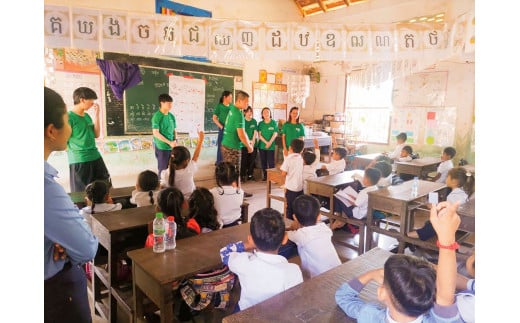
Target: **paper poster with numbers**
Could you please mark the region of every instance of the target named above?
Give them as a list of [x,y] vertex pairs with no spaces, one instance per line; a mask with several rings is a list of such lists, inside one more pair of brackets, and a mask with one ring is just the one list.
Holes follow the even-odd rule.
[[177,132],[188,132],[190,137],[197,137],[197,129],[204,131],[205,92],[205,80],[187,77],[182,77],[173,75],[169,77],[169,94],[173,97],[172,114],[176,116],[177,129],[176,127]]
[[394,108],[392,115],[390,138],[390,143],[395,144],[396,142],[396,137],[399,133],[404,132],[407,134],[407,144],[413,144],[418,143],[420,129],[423,125],[423,121],[422,117],[424,113],[421,108],[417,108]]

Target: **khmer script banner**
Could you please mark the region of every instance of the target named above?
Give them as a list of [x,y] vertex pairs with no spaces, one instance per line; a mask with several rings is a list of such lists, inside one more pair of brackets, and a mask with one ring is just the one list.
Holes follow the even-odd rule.
[[109,10],[97,10],[59,6],[45,5],[44,12],[45,47],[66,47],[146,55],[195,56],[205,57],[216,62],[235,64],[252,59],[301,60],[307,61],[324,60],[375,61],[414,58],[444,58],[463,51],[474,51],[474,13],[469,13],[461,16],[450,23],[423,23],[369,24],[361,25],[313,23],[283,23],[228,20],[182,16],[168,16],[156,14],[139,14]]

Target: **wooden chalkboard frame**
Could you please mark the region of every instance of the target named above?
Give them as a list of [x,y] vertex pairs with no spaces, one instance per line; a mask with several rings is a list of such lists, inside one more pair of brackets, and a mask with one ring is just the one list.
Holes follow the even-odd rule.
[[[211,74],[220,76],[229,77],[242,76],[244,71],[240,68],[198,62],[194,62],[166,57],[159,58],[155,57],[136,56],[118,53],[106,52],[103,55],[103,59],[131,63],[153,68],[173,70],[183,73]],[[105,92],[105,96],[111,96],[109,100],[105,100],[107,112],[107,135],[112,136],[118,136],[134,134],[151,134],[151,131],[127,132],[125,129],[126,120],[122,123],[119,121],[124,119],[124,112],[126,109],[126,101],[114,101],[109,92],[111,91],[108,86]],[[206,132],[217,132],[216,125],[213,129],[205,129]],[[213,109],[215,107],[205,107],[206,113],[209,108]],[[123,103],[123,109],[120,108]]]

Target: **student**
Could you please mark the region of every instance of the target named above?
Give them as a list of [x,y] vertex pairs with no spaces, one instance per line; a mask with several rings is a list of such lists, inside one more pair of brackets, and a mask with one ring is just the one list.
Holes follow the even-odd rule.
[[[70,188],[71,192],[80,192],[85,190],[86,185],[96,180],[104,180],[111,183],[110,175],[104,162],[97,148],[95,140],[100,136],[100,126],[99,105],[93,101],[97,99],[96,93],[91,89],[87,87],[80,87],[73,91],[73,97],[74,107],[69,113],[69,117],[68,122],[72,129],[72,133],[67,143],[67,151],[70,174]],[[87,112],[90,108],[94,109],[94,119],[93,121]]]
[[378,188],[383,188],[392,185],[392,180],[393,176],[392,172],[392,168],[391,164],[385,161],[379,161],[373,164],[375,165],[372,167],[378,169],[381,173],[381,177],[376,185],[377,185]]
[[[474,186],[475,182],[473,176],[462,167],[455,167],[449,170],[446,181],[446,185],[452,190],[445,199],[451,203],[457,203],[463,204],[467,202],[468,198],[474,191]],[[417,238],[424,241],[429,239],[436,234],[430,221],[426,221],[423,227],[416,230],[411,231],[407,233],[408,237]]]
[[151,122],[155,155],[158,162],[158,174],[160,175],[162,171],[168,167],[168,162],[170,157],[171,151],[177,144],[176,118],[170,111],[172,107],[173,98],[168,94],[164,93],[159,95],[158,99],[159,103],[159,110],[154,113],[152,117]]
[[92,221],[90,215],[97,213],[101,213],[120,210],[122,209],[122,203],[116,203],[114,204],[109,194],[110,185],[101,180],[97,180],[87,185],[86,190],[86,196],[87,206],[81,209],[80,212],[85,218],[90,225]]
[[257,121],[253,117],[253,111],[250,105],[244,110],[245,126],[245,131],[248,138],[250,142],[253,147],[253,151],[250,153],[248,152],[246,147],[242,147],[241,174],[241,178],[244,183],[247,180],[252,180],[256,157],[257,138],[258,134],[257,129]]
[[72,130],[68,121],[69,115],[62,97],[52,89],[44,87],[44,222],[44,322],[74,322],[81,323],[92,322],[91,310],[89,304],[89,297],[87,293],[87,277],[81,265],[88,262],[95,257],[98,246],[98,241],[72,201],[63,188],[55,179],[59,172],[46,161],[52,152],[65,150]]
[[151,170],[142,171],[138,176],[136,184],[136,189],[132,191],[132,195],[130,199],[130,202],[138,207],[152,205],[156,204],[158,192],[160,191],[160,182],[157,174]]
[[236,225],[241,224],[241,207],[244,197],[244,193],[238,186],[238,179],[239,175],[235,165],[229,162],[220,162],[215,169],[215,175],[217,186],[209,190],[213,195],[218,216],[218,221],[223,228]]
[[268,107],[264,107],[261,112],[262,116],[262,120],[258,124],[259,151],[262,167],[263,176],[262,181],[266,181],[267,177],[267,169],[275,167],[274,161],[275,145],[275,140],[278,134],[277,129],[277,125],[275,121],[270,117],[272,116],[271,111]]
[[303,171],[303,182],[304,194],[308,194],[307,179],[317,178],[316,170],[320,160],[320,150],[318,141],[315,137],[313,141],[314,145],[314,152],[310,151],[304,151],[302,154],[302,158],[304,162]]
[[401,151],[400,156],[397,160],[401,162],[407,162],[412,161],[413,157],[412,159],[413,150],[411,146],[407,145],[403,147]]
[[289,120],[283,124],[281,132],[282,134],[282,141],[283,151],[284,157],[288,156],[289,152],[289,148],[291,143],[293,139],[299,139],[304,140],[305,133],[303,124],[299,122],[299,108],[295,106],[290,109],[289,116]]
[[255,212],[251,220],[250,233],[245,242],[240,241],[228,244],[220,250],[220,255],[224,264],[228,265],[229,269],[239,277],[241,288],[241,293],[238,305],[238,310],[244,310],[298,284],[303,282],[302,272],[297,264],[290,263],[282,256],[278,255],[278,249],[287,239],[284,220],[280,212],[271,208],[265,208]]
[[295,220],[291,225],[288,232],[288,239],[294,242],[298,247],[298,253],[301,259],[301,266],[304,276],[311,278],[324,272],[341,264],[341,262],[331,241],[332,231],[326,224],[320,221],[320,203],[317,198],[310,195],[300,195],[293,201],[293,208],[295,216]]
[[217,155],[215,165],[222,161],[221,146],[223,135],[223,131],[228,112],[229,112],[231,102],[233,97],[232,92],[226,90],[223,91],[218,104],[214,110],[212,119],[219,129],[218,133],[217,142]]
[[[163,216],[166,220],[169,216],[173,216],[177,225],[177,230],[176,239],[181,239],[197,235],[198,233],[194,230],[188,227],[185,215],[187,212],[187,204],[183,194],[178,188],[173,187],[169,187],[160,191],[158,195],[158,200],[156,208],[157,212],[163,212]],[[153,239],[153,232],[152,237]]]
[[300,139],[293,139],[289,148],[289,153],[284,160],[280,168],[282,177],[285,177],[285,187],[286,211],[286,217],[292,220],[293,218],[293,213],[292,204],[296,197],[303,194],[303,160],[301,154],[304,147],[304,142]]
[[201,150],[204,137],[204,132],[199,130],[198,137],[198,141],[192,159],[188,149],[184,146],[176,146],[172,149],[168,167],[161,174],[161,187],[177,187],[184,194],[186,201],[195,189],[194,176],[198,169],[197,161]]
[[[439,236],[439,258],[437,273],[431,264],[425,260],[410,255],[393,255],[388,258],[383,269],[372,270],[341,285],[336,292],[335,298],[338,305],[346,314],[360,322],[462,322],[455,299],[456,275],[456,257],[455,250],[458,246],[455,242],[455,233],[460,223],[460,218],[456,212],[457,204],[453,205],[448,202],[442,202],[431,209],[430,220]],[[372,280],[381,285],[378,289],[378,299],[385,305],[367,303],[359,297],[360,291]]]
[[393,160],[397,160],[401,156],[401,152],[403,148],[405,145],[407,138],[407,136],[405,132],[400,132],[396,137],[397,144],[393,152],[390,153],[386,152],[382,154],[386,156]]
[[323,164],[321,168],[323,170],[327,170],[330,176],[331,175],[332,175],[340,173],[344,171],[346,167],[346,164],[345,157],[347,153],[346,149],[342,147],[337,147],[333,149],[332,160],[329,164]]
[[197,187],[193,192],[190,197],[188,201],[189,211],[189,220],[194,219],[200,227],[200,233],[205,233],[210,232],[214,230],[218,230],[220,227],[217,217],[217,211],[215,207],[214,197],[210,191],[206,188],[202,187]]
[[456,153],[456,150],[452,147],[445,147],[441,155],[441,162],[438,167],[436,176],[433,177],[432,180],[433,181],[441,183],[446,183],[446,182],[448,171],[454,167],[453,162],[452,160]]

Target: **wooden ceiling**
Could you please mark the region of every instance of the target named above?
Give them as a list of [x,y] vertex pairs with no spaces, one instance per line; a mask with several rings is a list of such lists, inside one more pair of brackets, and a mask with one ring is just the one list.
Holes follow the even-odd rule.
[[323,13],[356,4],[368,1],[369,0],[293,0],[299,9],[303,17]]

